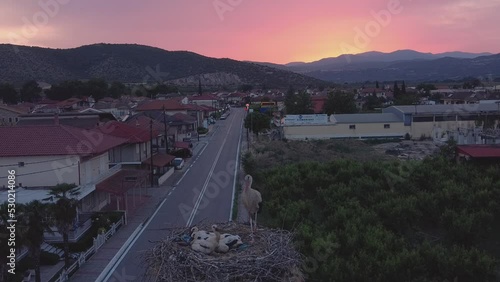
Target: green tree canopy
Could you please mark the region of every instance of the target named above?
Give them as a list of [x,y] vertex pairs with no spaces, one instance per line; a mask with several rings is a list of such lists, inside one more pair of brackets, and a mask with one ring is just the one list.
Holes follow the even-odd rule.
[[438,156],[419,163],[381,162],[360,162],[341,160],[325,163],[301,163],[285,166],[258,168],[255,172],[254,178],[265,202],[264,211],[266,223],[271,227],[281,227],[296,230],[298,246],[307,257],[316,261],[317,265],[313,268],[306,266],[304,270],[312,281],[452,281],[457,277],[459,281],[493,281],[499,263],[491,255],[478,247],[486,239],[493,222],[500,218],[500,175],[496,172],[499,167],[486,171],[466,165],[458,165]]
[[340,114],[355,113],[358,111],[355,102],[354,94],[344,92],[337,90],[328,94],[327,100],[324,106],[324,112],[329,115],[334,114]]
[[34,102],[40,99],[40,95],[42,91],[42,89],[35,80],[33,80],[26,82],[22,87],[20,93],[20,97],[22,101],[27,102]]
[[70,265],[69,240],[69,233],[75,222],[77,213],[77,207],[78,201],[76,197],[80,192],[78,187],[74,184],[63,183],[57,185],[52,188],[49,194],[51,197],[55,199],[55,204],[51,205],[52,211],[52,217],[54,218],[55,224],[59,232],[63,235],[63,239],[65,258],[65,266],[67,269]]
[[270,128],[270,124],[271,120],[269,116],[269,115],[254,111],[254,112],[248,114],[246,117],[244,122],[245,128],[247,128],[256,135],[258,136],[259,133],[264,131],[265,130]]
[[287,93],[285,97],[285,108],[287,114],[310,114],[314,112],[312,109],[313,107],[311,97],[306,91],[300,91],[296,94],[292,87]]
[[36,200],[35,200],[25,205],[21,206],[20,213],[19,227],[21,231],[24,244],[28,247],[29,253],[34,262],[35,276],[35,282],[41,282],[41,277],[40,264],[41,246],[44,241],[44,233],[47,232],[51,233],[52,232],[51,228],[54,223],[50,220],[49,205]]
[[6,83],[0,83],[0,98],[4,103],[9,104],[16,104],[19,100],[19,96],[16,90],[13,85]]

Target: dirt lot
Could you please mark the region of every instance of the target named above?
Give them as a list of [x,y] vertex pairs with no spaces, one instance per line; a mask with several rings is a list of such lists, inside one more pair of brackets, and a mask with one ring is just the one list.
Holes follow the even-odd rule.
[[388,156],[396,157],[402,160],[421,160],[428,156],[436,153],[439,149],[439,145],[432,141],[405,141],[407,140],[395,143],[386,143],[373,146],[374,150],[381,154],[390,155]]

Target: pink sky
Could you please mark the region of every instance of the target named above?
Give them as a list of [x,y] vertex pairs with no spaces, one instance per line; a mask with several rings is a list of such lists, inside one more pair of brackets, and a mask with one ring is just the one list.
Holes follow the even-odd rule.
[[[58,48],[68,48],[97,43],[134,43],[154,46],[168,50],[187,50],[211,57],[280,63],[295,61],[312,61],[345,53],[356,53],[375,50],[386,52],[405,49],[436,53],[450,51],[483,52],[500,53],[500,40],[498,22],[495,18],[500,12],[500,0],[357,0],[343,1],[321,0],[149,0],[134,1],[130,0],[1,0],[0,5],[0,42]],[[377,20],[376,12],[391,16],[386,20]]]

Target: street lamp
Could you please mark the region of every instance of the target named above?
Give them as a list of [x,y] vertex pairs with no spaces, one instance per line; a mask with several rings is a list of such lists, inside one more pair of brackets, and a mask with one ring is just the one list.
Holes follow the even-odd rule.
[[151,168],[151,187],[154,187],[154,176],[153,159],[153,120],[150,120],[150,142],[151,160],[151,164],[150,162]]

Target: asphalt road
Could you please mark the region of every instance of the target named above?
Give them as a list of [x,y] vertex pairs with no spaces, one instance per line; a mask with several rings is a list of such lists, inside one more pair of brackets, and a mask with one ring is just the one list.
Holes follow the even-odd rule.
[[[163,203],[140,234],[137,240],[132,241],[133,245],[113,271],[125,270],[127,274],[138,278],[144,276],[144,267],[141,255],[145,250],[150,249],[153,245],[150,241],[159,241],[166,235],[168,228],[176,226],[192,226],[204,220],[211,222],[226,222],[230,220],[233,201],[233,192],[235,177],[235,169],[242,130],[243,118],[246,112],[240,108],[232,108],[229,117],[225,120],[217,121],[217,127],[209,139],[208,143],[192,161],[184,168],[185,174],[176,184]],[[106,281],[117,281],[112,278]]]

